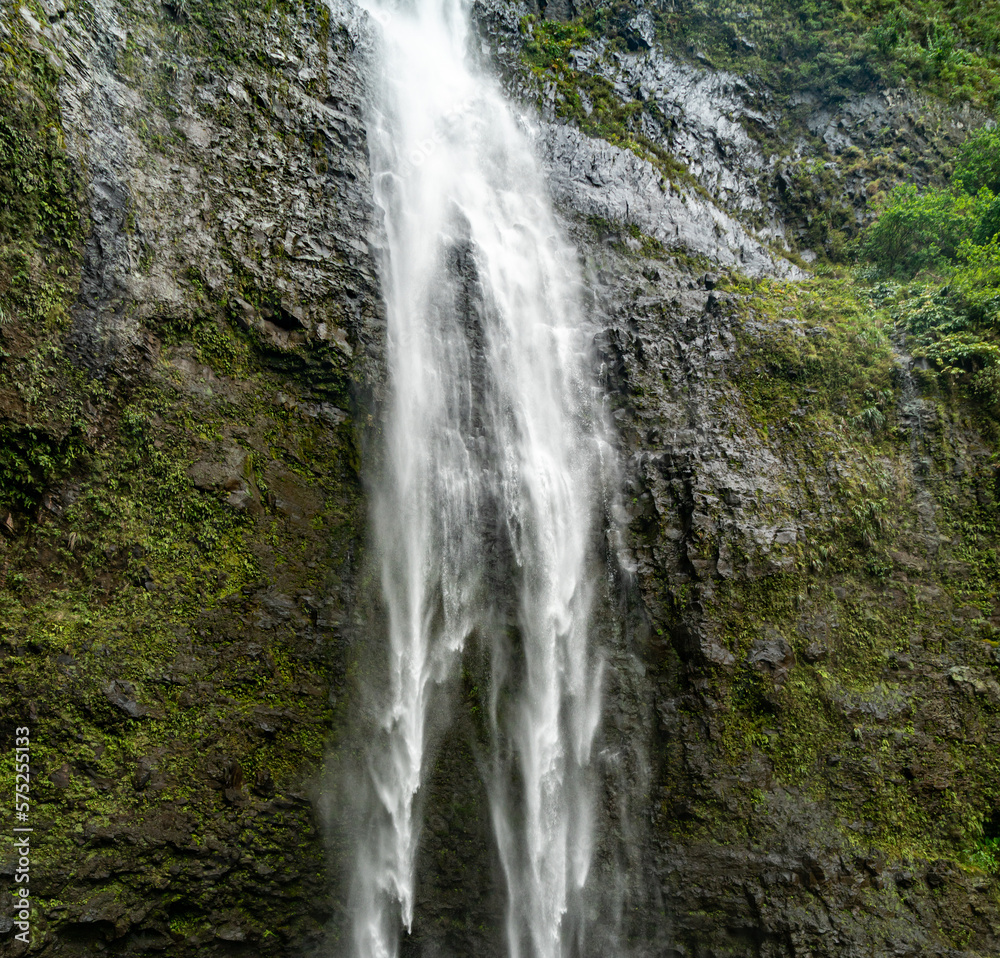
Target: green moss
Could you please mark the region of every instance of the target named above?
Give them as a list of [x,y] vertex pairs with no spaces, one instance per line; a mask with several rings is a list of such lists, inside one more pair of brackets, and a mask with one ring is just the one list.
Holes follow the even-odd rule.
[[665,119],[654,102],[625,101],[615,93],[613,84],[603,77],[576,70],[569,66],[568,60],[573,50],[580,48],[597,36],[589,19],[582,18],[565,23],[528,16],[521,21],[521,29],[526,38],[522,53],[523,59],[536,79],[541,97],[547,85],[554,84],[558,117],[571,121],[585,133],[629,150],[652,164],[663,177],[662,189],[673,183],[683,184],[704,195],[708,195],[683,163],[662,146],[642,134],[640,120],[645,110],[665,124]]
[[[284,916],[265,931],[253,918],[257,878],[240,858],[294,877],[280,895],[315,899],[324,883],[324,853],[300,794],[323,766],[327,742],[338,721],[327,693],[340,679],[339,628],[318,624],[317,599],[334,602],[357,554],[362,518],[357,443],[350,420],[336,427],[275,404],[278,389],[306,406],[334,396],[347,407],[351,386],[344,358],[323,347],[280,356],[264,339],[237,329],[224,298],[210,293],[194,269],[176,278],[186,295],[185,308],[157,320],[140,368],[112,368],[100,382],[72,364],[65,347],[79,281],[86,209],[75,168],[64,152],[56,92],[58,58],[30,48],[40,42],[14,10],[0,15],[0,185],[8,199],[0,213],[0,357],[8,373],[0,398],[0,713],[32,727],[32,812],[38,856],[60,897],[37,897],[36,937],[51,942],[92,898],[93,908],[128,909],[143,901],[143,921],[191,951],[212,948],[219,910],[232,914],[262,954],[277,954],[303,935],[304,910]],[[291,36],[290,5],[191,3],[141,10],[126,3],[119,10],[126,35],[115,67],[166,121],[175,117],[178,65],[239,62],[276,72],[252,37]],[[228,290],[265,309],[279,306],[278,295],[245,270]],[[241,450],[246,458],[226,480],[248,496],[191,477]],[[150,147],[176,152],[180,141],[150,120],[145,129]],[[300,4],[294,14],[314,13],[319,33],[329,40],[329,13],[323,5]],[[0,755],[0,790],[12,793],[12,751]],[[211,884],[199,880],[208,858],[228,862]],[[115,703],[114,681],[138,704],[132,714]],[[301,518],[269,490],[269,483],[308,514]],[[268,615],[270,589],[289,609]]]
[[[196,489],[186,473],[205,447],[204,432],[275,413],[270,437],[283,447],[299,446],[298,430],[311,433],[314,424],[273,411],[268,399],[276,384],[249,361],[240,400],[219,408],[207,403],[193,419],[164,376],[135,391],[111,440],[90,451],[87,474],[78,477],[74,500],[59,518],[31,528],[31,538],[9,540],[4,550],[5,588],[0,588],[0,655],[5,655],[0,702],[13,715],[28,688],[39,717],[33,720],[33,761],[38,769],[71,768],[69,784],[57,790],[40,779],[32,811],[39,829],[39,854],[53,869],[71,865],[81,854],[74,838],[85,821],[116,823],[125,830],[140,829],[146,815],[154,825],[163,808],[185,808],[191,832],[181,839],[194,849],[207,845],[215,816],[237,821],[241,805],[228,807],[220,786],[208,787],[223,757],[238,761],[242,802],[260,806],[250,791],[256,781],[267,780],[279,795],[302,788],[304,778],[321,767],[334,716],[325,693],[329,679],[324,662],[306,660],[293,630],[282,628],[264,636],[254,658],[247,658],[247,630],[260,610],[244,593],[259,589],[267,562],[297,554],[317,568],[301,572],[300,587],[317,587],[329,568],[330,529],[353,541],[355,508],[345,503],[342,479],[311,477],[325,489],[320,525],[296,531],[270,517],[236,512],[220,493]],[[285,834],[279,829],[271,848],[259,847],[267,822],[248,818],[246,843],[259,866],[287,869]],[[104,689],[111,680],[130,683],[148,715],[132,720],[110,702]],[[168,927],[180,939],[198,932],[204,911],[177,911]],[[134,783],[138,760],[155,756],[156,792],[142,791]],[[189,886],[190,863],[182,856],[179,871],[164,870],[161,887]],[[299,857],[317,856],[317,870],[322,871],[322,852],[313,836],[303,836]],[[258,711],[264,707],[278,716],[270,733],[258,729]],[[0,787],[13,775],[8,753],[0,762]],[[330,446],[309,435],[316,457],[331,455]],[[197,670],[176,671],[179,654],[191,656]],[[59,922],[58,905],[46,904],[47,920]]]
[[[651,11],[659,40],[672,51],[693,51],[716,66],[759,77],[780,91],[790,92],[813,88],[852,96],[860,89],[905,81],[953,100],[967,100],[993,110],[1000,99],[1000,35],[989,5],[974,3],[949,4],[941,0],[905,0],[901,5],[875,0],[776,0],[764,3],[742,3],[695,0],[680,7]],[[629,0],[615,0],[586,7],[582,19],[589,29],[623,45],[635,42],[627,25],[636,8]]]
[[[887,336],[891,319],[849,275],[828,272],[803,285],[729,279],[737,351],[729,373],[738,390],[726,415],[757,429],[760,440],[782,464],[788,495],[756,491],[752,522],[801,529],[795,543],[769,549],[770,568],[740,550],[755,547],[733,532],[690,536],[685,548],[710,561],[726,546],[734,571],[703,589],[699,581],[669,586],[674,600],[659,610],[664,631],[685,626],[697,597],[701,625],[733,658],[725,664],[696,663],[694,686],[710,707],[682,709],[692,736],[710,714],[703,743],[711,766],[726,773],[700,794],[665,793],[671,833],[682,841],[747,842],[768,834],[768,795],[779,788],[815,801],[824,842],[900,860],[942,859],[967,869],[993,869],[991,816],[1000,803],[1000,762],[982,744],[994,728],[1000,704],[962,677],[996,678],[994,617],[1000,574],[995,469],[989,456],[968,451],[994,447],[996,420],[954,394],[927,399],[919,431],[898,419],[903,381]],[[783,642],[791,652],[778,681],[754,656]],[[925,546],[927,505],[916,508],[920,496],[933,502],[934,545]],[[682,761],[665,747],[664,762]],[[950,674],[955,663],[970,671]]]
[[887,413],[891,414],[895,393],[893,352],[889,338],[891,322],[887,313],[874,307],[849,276],[835,273],[799,283],[737,279],[728,281],[725,287],[746,298],[746,325],[739,334],[745,347],[736,380],[759,426],[797,439],[805,429],[818,439],[831,429],[851,428],[865,442],[885,435]]
[[78,178],[65,152],[56,97],[57,76],[43,53],[28,48],[19,35],[27,27],[12,22],[15,32],[0,44],[0,190],[5,199],[0,212],[0,329],[22,321],[57,326],[65,319],[65,302],[73,291],[66,279],[75,274],[82,237],[81,197]]
[[[51,248],[73,252],[81,237],[81,216],[78,181],[64,150],[55,95],[58,78],[42,53],[20,49],[6,42],[0,62],[0,189],[5,200],[0,212],[0,235],[14,238],[23,249]],[[8,273],[6,293],[14,281]],[[24,83],[30,77],[30,87]]]

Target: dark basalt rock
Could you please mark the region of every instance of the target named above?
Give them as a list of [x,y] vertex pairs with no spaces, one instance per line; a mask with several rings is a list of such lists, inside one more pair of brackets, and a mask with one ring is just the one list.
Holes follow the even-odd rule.
[[135,690],[131,683],[114,680],[105,687],[104,693],[109,702],[130,718],[137,719],[144,717],[148,713],[148,709],[139,704],[134,698]]

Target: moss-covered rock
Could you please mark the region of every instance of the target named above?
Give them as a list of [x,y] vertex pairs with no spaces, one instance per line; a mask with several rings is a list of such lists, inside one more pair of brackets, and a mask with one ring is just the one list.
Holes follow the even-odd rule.
[[325,844],[312,803],[330,738],[343,723],[339,701],[351,663],[351,602],[363,550],[365,521],[359,451],[367,421],[355,411],[379,385],[380,313],[367,237],[371,233],[366,160],[348,38],[313,6],[164,6],[31,4],[3,12],[2,189],[11,198],[0,219],[0,338],[7,383],[0,388],[0,748],[0,791],[14,796],[14,728],[31,729],[32,954],[159,950],[174,954],[285,954],[317,940],[334,907]]

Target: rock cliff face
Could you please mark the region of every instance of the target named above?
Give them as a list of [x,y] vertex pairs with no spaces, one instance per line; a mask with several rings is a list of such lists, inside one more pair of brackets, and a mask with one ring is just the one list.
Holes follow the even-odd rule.
[[[322,7],[55,5],[3,8],[3,162],[52,208],[72,207],[59,236],[37,209],[4,233],[3,543],[2,742],[9,757],[16,725],[32,728],[34,953],[228,953],[242,948],[276,954],[307,947],[330,917],[325,847],[310,804],[351,658],[365,514],[359,468],[366,418],[377,406],[383,329],[372,247],[373,223],[357,59],[345,26]],[[52,130],[51,145],[39,162],[29,146]],[[5,950],[13,945],[9,914],[0,918]],[[4,764],[4,790],[13,789],[12,765]]]
[[[346,935],[343,809],[359,729],[354,720],[380,610],[366,555],[364,477],[378,471],[383,326],[378,274],[381,229],[372,207],[363,119],[369,23],[351,5],[33,1],[0,10],[2,187],[12,200],[0,221],[0,600],[0,788],[12,796],[14,728],[32,728],[33,954],[281,955],[337,952]],[[786,98],[686,54],[662,52],[643,9],[619,29],[627,43],[582,37],[567,54],[584,97],[609,89],[636,126],[627,137],[573,123],[559,105],[573,91],[524,67],[524,8],[492,1],[475,8],[486,57],[536,122],[538,148],[605,331],[596,343],[620,438],[626,522],[600,624],[610,665],[601,758],[606,839],[596,859],[604,930],[595,955],[994,955],[1000,898],[989,841],[1000,836],[996,419],[913,363],[869,293],[830,271],[810,278],[806,263],[839,251],[876,193],[910,170],[930,182],[978,115],[901,89],[874,89],[847,99],[811,89]],[[406,955],[500,955],[502,904],[477,762],[479,668],[470,654],[429,785],[415,924]],[[14,953],[8,914],[0,909],[0,941]]]

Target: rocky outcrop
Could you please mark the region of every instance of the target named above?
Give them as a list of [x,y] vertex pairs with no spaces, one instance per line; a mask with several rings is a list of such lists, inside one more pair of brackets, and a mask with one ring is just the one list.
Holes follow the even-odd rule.
[[[990,584],[961,559],[996,541],[994,527],[977,544],[961,531],[995,496],[988,439],[959,407],[935,403],[930,429],[889,407],[890,423],[879,437],[847,422],[845,380],[813,380],[804,366],[783,369],[782,341],[818,345],[820,379],[845,344],[832,342],[830,328],[801,320],[792,289],[776,302],[701,289],[669,291],[679,278],[648,261],[638,274],[606,251],[596,255],[609,317],[608,366],[617,372],[625,405],[618,417],[628,465],[627,493],[636,581],[652,625],[642,654],[657,719],[646,746],[652,769],[646,874],[659,876],[651,889],[634,889],[639,914],[660,908],[669,929],[658,946],[673,954],[990,954],[996,947],[991,916],[1000,890],[988,859],[975,857],[994,835],[995,790],[986,768],[1000,729],[991,694],[996,659],[992,643],[998,613]],[[886,342],[881,375],[896,376]],[[639,922],[631,940],[649,934]]]
[[[682,190],[688,198],[711,199],[716,219],[722,211],[737,219],[757,240],[800,255],[808,263],[819,254],[842,258],[845,242],[873,217],[876,204],[897,181],[943,184],[943,168],[969,131],[992,118],[968,103],[946,104],[907,87],[891,85],[846,93],[842,88],[824,89],[812,83],[794,89],[770,87],[752,68],[744,75],[716,67],[697,47],[667,51],[657,38],[657,20],[670,12],[639,3],[631,14],[619,10],[608,17],[615,41],[595,34],[565,54],[562,89],[549,74],[530,76],[517,56],[525,41],[521,25],[540,12],[536,5],[481,0],[473,10],[489,43],[497,70],[513,97],[535,104],[548,123],[577,111],[568,107],[567,97],[579,98],[585,115],[594,112],[588,93],[596,79],[615,103],[614,113],[631,118],[614,131],[624,138],[639,138],[672,156],[705,193]],[[735,35],[733,41],[742,54],[755,54],[754,43]],[[702,229],[692,231],[695,253],[703,250]],[[734,248],[743,249],[746,240],[737,238]],[[681,209],[679,222],[688,218]]]
[[589,137],[568,126],[549,125],[539,139],[540,152],[546,158],[553,197],[578,215],[633,226],[668,249],[706,257],[719,266],[732,268],[748,275],[777,275],[802,278],[803,272],[779,256],[771,255],[757,238],[717,206],[691,190],[664,184],[654,165],[629,151]]
[[[332,730],[340,725],[366,519],[358,463],[366,415],[380,389],[383,330],[375,264],[378,225],[373,215],[361,105],[360,66],[347,20],[333,21],[313,7],[283,10],[178,4],[144,8],[104,1],[85,9],[55,2],[0,11],[5,48],[4,104],[21,102],[53,104],[66,162],[76,173],[84,225],[55,284],[43,270],[53,238],[41,236],[36,254],[18,234],[0,237],[5,252],[22,242],[34,286],[23,293],[4,259],[4,362],[21,375],[0,401],[4,435],[20,435],[22,461],[36,463],[20,498],[11,497],[11,447],[5,438],[0,584],[5,611],[0,638],[0,744],[9,755],[17,725],[32,728],[33,953],[288,954],[320,940],[333,906],[322,826],[311,800]],[[14,946],[6,899],[0,906],[0,951]],[[4,889],[13,874],[6,845],[0,853]],[[68,450],[56,469],[44,440]],[[44,437],[65,418],[65,439]]]
[[[343,366],[353,358],[351,342],[377,345],[379,308],[370,242],[375,237],[356,57],[344,23],[320,37],[308,19],[248,24],[223,19],[203,26],[182,7],[151,20],[104,2],[86,22],[56,6],[45,9],[51,25],[39,26],[36,40],[62,67],[59,92],[69,150],[86,170],[91,228],[84,248],[80,298],[70,338],[86,363],[103,367],[120,359],[139,337],[139,330],[184,314],[199,295],[227,303],[232,319],[280,351],[307,344],[316,351],[330,350],[331,364]],[[259,56],[216,60],[202,48],[208,42],[234,45],[260,43]]]
[[775,129],[777,117],[765,92],[753,89],[748,82],[733,74],[679,61],[664,54],[655,40],[653,26],[647,13],[631,22],[637,51],[609,51],[607,43],[597,40],[592,47],[573,55],[574,68],[608,79],[622,99],[654,104],[654,110],[643,114],[644,133],[654,139],[664,141],[675,155],[682,158],[699,182],[727,209],[742,212],[759,212],[766,209],[760,186],[767,181],[770,158],[747,129]]

